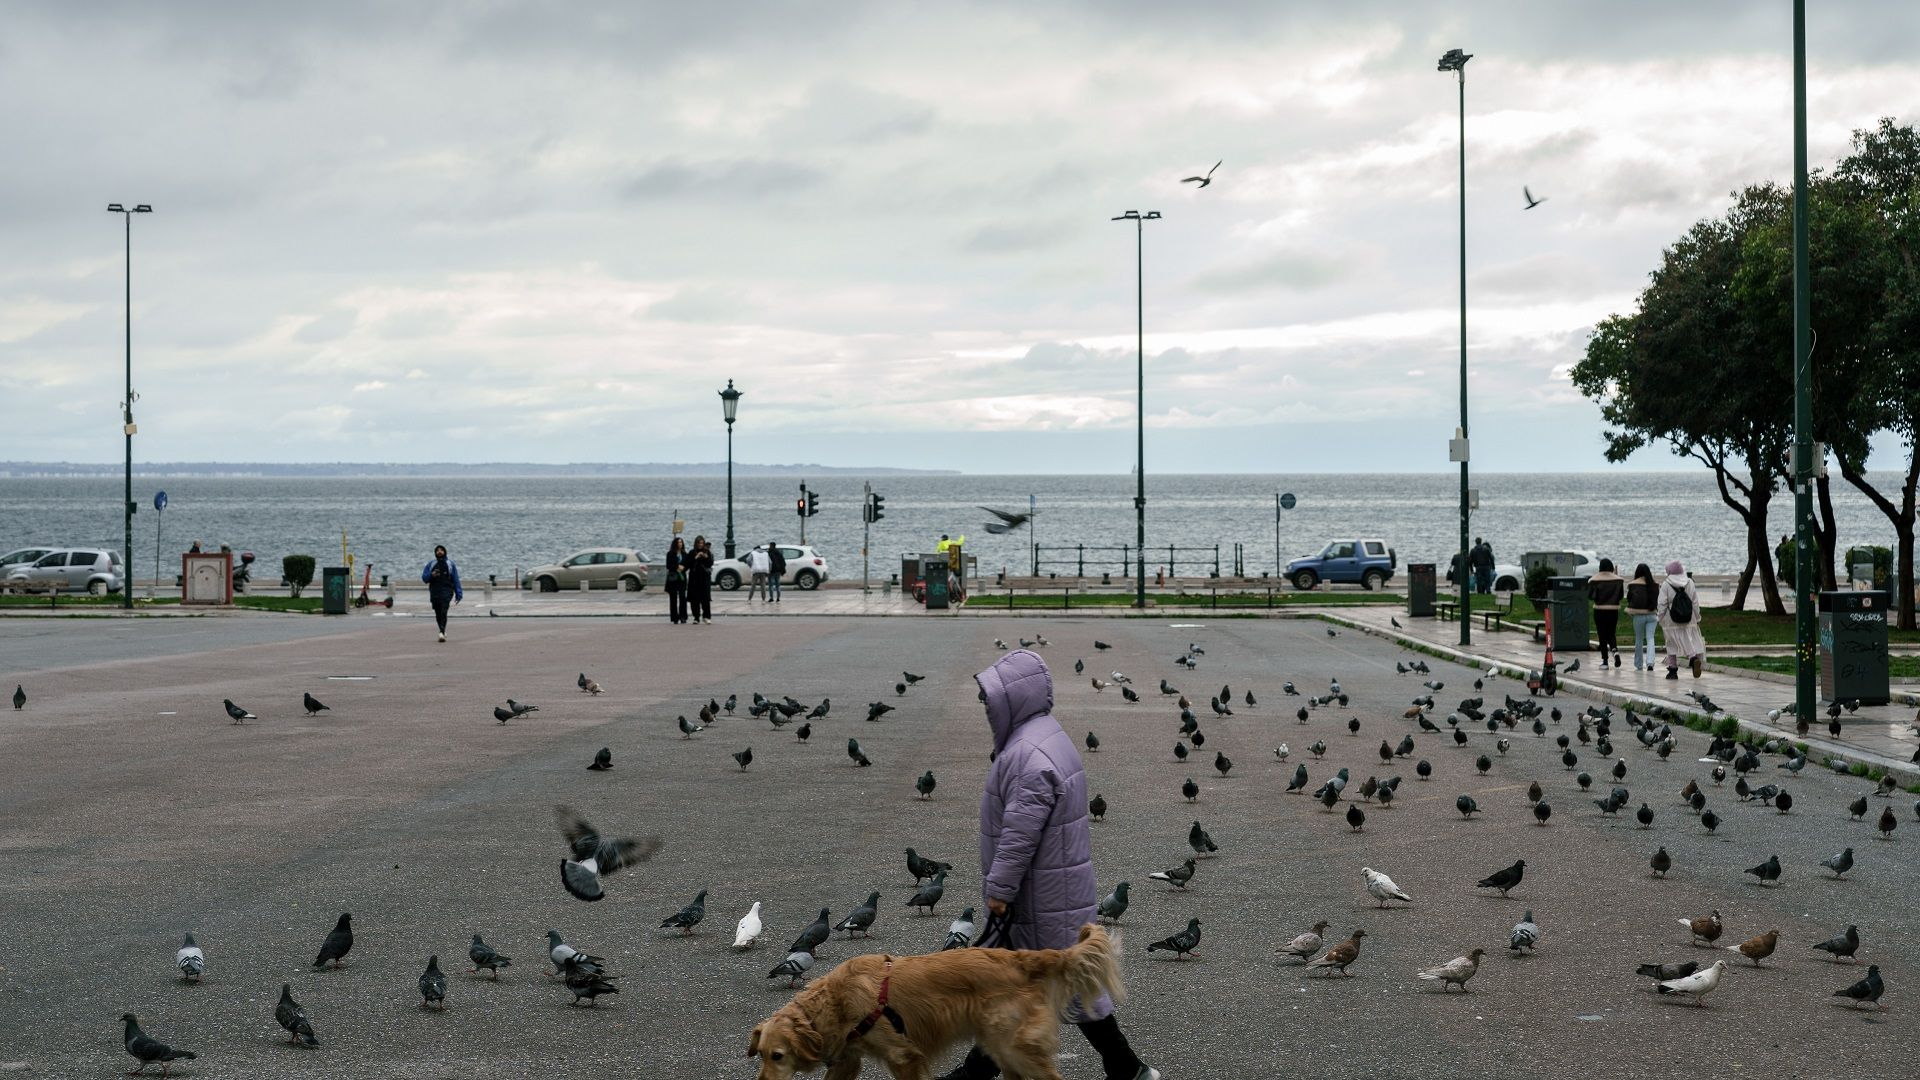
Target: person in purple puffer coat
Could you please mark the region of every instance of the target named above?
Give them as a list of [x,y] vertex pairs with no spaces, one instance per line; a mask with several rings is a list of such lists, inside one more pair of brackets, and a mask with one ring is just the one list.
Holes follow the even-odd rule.
[[[1016,649],[976,676],[994,740],[994,755],[981,805],[981,860],[984,898],[991,914],[1008,918],[1006,946],[1018,949],[1065,949],[1076,943],[1080,927],[1095,920],[1098,891],[1091,859],[1087,785],[1082,762],[1073,742],[1052,715],[1052,678],[1043,660],[1032,651]],[[1107,1080],[1158,1080],[1160,1074],[1135,1056],[1114,1016],[1112,1003],[1105,995],[1090,1003],[1075,1000],[1068,1013],[1102,1059]],[[996,1065],[976,1046],[961,1065],[942,1080],[983,1080],[999,1075]]]

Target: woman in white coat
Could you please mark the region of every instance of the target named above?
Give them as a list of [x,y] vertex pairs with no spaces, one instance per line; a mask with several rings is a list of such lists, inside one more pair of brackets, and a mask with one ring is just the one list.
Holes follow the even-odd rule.
[[1680,657],[1687,658],[1693,677],[1698,678],[1702,673],[1705,647],[1704,638],[1700,628],[1702,614],[1696,587],[1686,575],[1682,564],[1677,560],[1669,563],[1658,594],[1657,617],[1664,636],[1668,679],[1678,679],[1677,668]]

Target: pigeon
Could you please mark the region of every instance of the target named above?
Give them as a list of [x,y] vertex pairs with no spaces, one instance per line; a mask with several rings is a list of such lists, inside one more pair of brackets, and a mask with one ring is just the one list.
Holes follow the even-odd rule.
[[1389,900],[1396,899],[1411,903],[1411,897],[1406,893],[1385,874],[1363,866],[1362,871],[1368,893],[1378,901],[1380,907],[1386,907]]
[[1471,818],[1472,814],[1479,811],[1477,803],[1470,795],[1462,794],[1456,797],[1456,808],[1464,817]]
[[1183,960],[1187,955],[1192,955],[1201,937],[1201,921],[1196,917],[1190,919],[1186,929],[1160,941],[1149,944],[1146,949],[1150,953],[1158,951],[1173,951],[1177,960]]
[[1331,924],[1323,920],[1315,923],[1311,929],[1298,935],[1281,947],[1280,952],[1306,962],[1323,948],[1323,934]]
[[548,933],[549,957],[555,968],[553,975],[559,975],[568,968],[584,971],[603,971],[605,963],[604,959],[576,949],[564,942],[558,931],[549,929]]
[[859,767],[870,767],[871,762],[864,753],[857,739],[849,737],[846,750],[848,757]]
[[955,919],[950,924],[940,951],[946,951],[969,948],[976,928],[974,920],[975,909],[969,906]]
[[894,687],[897,696],[904,696],[907,690],[907,685],[903,682],[895,682]]
[[1165,871],[1150,873],[1149,878],[1164,881],[1184,890],[1194,874],[1195,866],[1195,860],[1190,857],[1185,859],[1182,865]]
[[325,938],[312,967],[316,969],[322,968],[331,963],[337,966],[344,966],[344,959],[353,946],[353,935],[350,913],[343,913],[337,921],[336,925]]
[[1539,929],[1534,920],[1532,911],[1528,909],[1525,913],[1522,920],[1510,930],[1510,950],[1516,953],[1526,950],[1536,949],[1540,934]]
[[677,717],[677,726],[685,739],[690,739],[696,734],[704,730],[703,726],[689,721],[683,714]]
[[497,952],[483,941],[481,935],[476,933],[472,937],[472,942],[469,949],[469,958],[473,965],[472,972],[477,973],[483,969],[490,971],[494,978],[498,978],[499,968],[511,966],[511,959]]
[[1662,994],[1689,994],[1694,996],[1696,1005],[1703,1005],[1704,996],[1716,989],[1726,968],[1726,961],[1716,961],[1713,965],[1685,977],[1663,981],[1656,984],[1658,992]]
[[722,707],[726,714],[731,715],[734,713],[737,707],[737,694],[730,693]]
[[782,962],[769,972],[768,978],[787,977],[789,989],[797,985],[797,980],[813,966],[815,959],[811,952],[803,950],[795,950],[790,952]]
[[1885,806],[1877,824],[1882,839],[1890,839],[1898,824],[1896,816],[1890,804]]
[[836,931],[845,931],[850,938],[856,930],[865,936],[870,936],[870,927],[877,916],[877,905],[881,894],[877,891],[869,894],[866,901],[852,910],[845,918],[831,928]]
[[1651,858],[1650,864],[1654,877],[1664,877],[1671,868],[1673,859],[1662,845]]
[[1077,675],[1084,674],[1084,659],[1076,659],[1074,666],[1075,674]]
[[126,1012],[121,1018],[124,1023],[123,1044],[125,1051],[141,1063],[138,1069],[128,1075],[142,1074],[147,1065],[156,1062],[163,1063],[162,1077],[168,1076],[171,1062],[182,1060],[193,1060],[198,1057],[194,1052],[176,1049],[146,1035],[139,1026],[135,1014]]
[[306,711],[306,715],[310,717],[321,711],[330,711],[329,707],[319,701],[309,693],[303,693],[303,705]]
[[445,976],[438,966],[437,954],[430,956],[427,966],[419,978],[418,986],[423,999],[422,1008],[431,1006],[444,1010],[447,981]]
[[1129,905],[1130,882],[1122,881],[1116,885],[1113,891],[1100,901],[1096,910],[1097,917],[1111,923],[1117,922],[1127,909]]
[[1117,670],[1110,673],[1111,681],[1115,684],[1119,684],[1123,685],[1132,683],[1131,678],[1125,674]]
[[796,734],[797,740],[804,743],[810,738],[811,732],[811,727],[810,723],[802,723],[796,730]]
[[1325,629],[1326,636],[1330,637],[1330,638],[1339,636],[1337,632],[1333,627],[1330,626]]
[[176,951],[175,966],[180,972],[184,981],[199,982],[204,974],[205,960],[203,952],[192,933],[186,933],[182,946]]
[[1363,827],[1366,816],[1364,812],[1357,803],[1349,804],[1346,819],[1350,827],[1355,831],[1363,831]]
[[921,800],[930,800],[936,786],[936,779],[933,772],[929,769],[916,779],[915,788]]
[[1098,793],[1089,801],[1089,815],[1092,820],[1099,821],[1104,820],[1107,810],[1107,803],[1102,794]]
[[887,712],[895,711],[893,706],[881,701],[876,701],[869,704],[868,712],[865,718],[868,722],[878,722]]
[[1692,943],[1712,945],[1721,935],[1723,928],[1718,911],[1714,909],[1709,916],[1690,919],[1684,918],[1678,920],[1680,924],[1689,928]]
[[1532,811],[1538,825],[1545,826],[1552,813],[1552,807],[1547,801],[1542,800],[1533,804]]
[[1223,778],[1227,776],[1233,766],[1232,761],[1222,752],[1216,750],[1216,757],[1214,761],[1214,766]]
[[1749,958],[1755,967],[1760,966],[1760,961],[1771,955],[1776,950],[1779,934],[1777,930],[1770,930],[1735,946],[1728,946],[1726,950],[1737,952]]
[[1113,648],[1110,644],[1109,644],[1096,639],[1093,643],[1096,650],[1103,651]]
[[1341,789],[1330,783],[1322,785],[1317,797],[1327,811],[1331,812],[1338,803],[1341,797]]
[[1121,692],[1123,699],[1130,703],[1136,703],[1140,700],[1138,695],[1131,687],[1122,685]]
[[701,889],[691,902],[674,914],[660,922],[660,928],[679,928],[684,935],[690,935],[695,927],[704,919],[707,890]]
[[1249,690],[1245,692],[1243,699],[1246,705],[1251,708],[1258,706],[1253,691]]
[[1482,754],[1477,759],[1475,764],[1478,772],[1483,775],[1491,768],[1492,762],[1486,755]]
[[592,762],[587,768],[592,771],[606,771],[612,769],[612,756],[609,748],[603,747],[596,754]]
[[1205,175],[1193,176],[1181,179],[1181,183],[1195,183],[1199,186],[1196,190],[1205,188],[1211,184],[1211,176],[1223,161],[1217,161],[1215,166],[1209,169]]
[[943,897],[947,871],[943,869],[937,873],[931,881],[924,885],[906,902],[905,906],[924,910],[926,914],[932,914],[939,901]]
[[235,725],[240,724],[247,720],[258,719],[256,715],[236,705],[229,699],[222,699],[227,714]]
[[806,715],[805,719],[810,721],[816,719],[821,719],[828,716],[830,709],[830,698],[823,698],[824,699]]
[[1636,969],[1636,974],[1660,982],[1683,978],[1699,970],[1700,964],[1696,961],[1663,964],[1655,963],[1639,965]]
[[1844,932],[1831,938],[1826,941],[1814,944],[1811,948],[1829,953],[1835,961],[1843,958],[1854,959],[1860,942],[1857,926],[1849,925]]
[[1289,792],[1301,790],[1308,781],[1308,771],[1305,762],[1298,764],[1286,788]]
[[1010,647],[1003,639],[995,638],[993,641],[994,646],[1000,651],[1008,651]]
[[789,947],[789,954],[804,952],[811,954],[830,937],[831,931],[828,908],[823,907],[815,920],[805,928]]
[[740,770],[745,772],[753,760],[753,753],[750,746],[730,755],[736,762]]
[[577,812],[565,806],[556,806],[555,817],[568,843],[572,857],[561,860],[560,875],[563,886],[570,894],[583,901],[594,902],[604,898],[600,876],[648,859],[661,847],[661,839],[655,835],[642,838],[603,838],[595,827]]
[[1420,780],[1424,781],[1429,779],[1433,771],[1430,763],[1426,759],[1421,759],[1416,763],[1415,770]]
[[1843,879],[1845,874],[1852,869],[1854,862],[1853,848],[1849,847],[1822,861],[1822,866],[1833,871],[1837,879]]
[[1390,624],[1396,629],[1400,629],[1404,627],[1398,622],[1397,617],[1390,616]]
[[1717,814],[1711,810],[1707,810],[1701,814],[1700,819],[1701,824],[1706,828],[1709,833],[1715,832],[1721,820]]
[[1848,813],[1853,820],[1860,820],[1867,811],[1869,804],[1867,798],[1864,794],[1848,805]]
[[1100,745],[1100,741],[1097,736],[1093,731],[1089,730],[1085,739],[1085,745],[1089,753],[1098,752]]
[[1757,866],[1748,869],[1743,872],[1756,876],[1762,884],[1774,883],[1780,879],[1782,869],[1780,861],[1777,855],[1771,855],[1767,861]]
[[1360,948],[1360,940],[1368,934],[1362,929],[1356,929],[1347,939],[1328,948],[1322,955],[1308,963],[1307,967],[1324,969],[1337,970],[1344,976],[1351,976],[1348,966],[1357,960]]
[[15,692],[12,699],[14,707],[16,711],[23,709],[27,699],[23,684],[17,684]]
[[1199,821],[1194,821],[1187,840],[1198,858],[1211,854],[1218,852],[1218,847],[1206,830],[1202,828]]
[[580,690],[591,695],[598,695],[603,692],[601,688],[597,682],[588,678],[582,671],[577,678],[577,685]]
[[1096,692],[1100,692],[1104,690],[1107,684],[1097,677],[1089,677],[1091,686]]
[[1884,985],[1877,965],[1870,965],[1864,978],[1845,988],[1835,991],[1831,996],[1848,998],[1857,1003],[1868,1003],[1880,1008],[1879,1000],[1884,992]]
[[1635,815],[1640,828],[1649,828],[1654,820],[1654,812],[1644,800]]
[[1190,776],[1183,782],[1181,790],[1184,797],[1190,803],[1196,801],[1200,789],[1195,781]]
[[283,984],[281,994],[275,1010],[276,1021],[290,1033],[290,1042],[302,1043],[310,1047],[318,1047],[318,1042],[305,1009],[291,997],[289,984]]
[[1531,195],[1530,188],[1523,184],[1523,195],[1525,202],[1524,210],[1530,210],[1547,201],[1547,197],[1536,198]]
[[589,969],[580,963],[579,958],[575,956],[562,965],[562,973],[566,987],[573,996],[569,1004],[577,1006],[583,998],[591,1008],[597,1003],[597,996],[620,993],[619,989],[613,985],[615,977],[605,974],[603,970],[597,967]]
[[1524,875],[1526,864],[1525,859],[1519,859],[1511,866],[1498,871],[1477,882],[1478,887],[1499,889],[1503,897],[1507,895],[1510,889],[1519,885]]
[[1476,974],[1484,949],[1474,948],[1468,955],[1456,958],[1442,965],[1420,971],[1417,976],[1420,980],[1441,982],[1444,993],[1456,984],[1466,993],[1466,982]]
[[503,725],[518,715],[509,710],[497,706],[493,708],[493,715],[496,720]]

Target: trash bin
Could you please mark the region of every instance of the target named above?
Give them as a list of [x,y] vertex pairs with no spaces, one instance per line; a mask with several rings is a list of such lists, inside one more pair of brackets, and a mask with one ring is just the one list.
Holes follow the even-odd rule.
[[900,576],[900,586],[902,591],[910,593],[919,581],[922,557],[918,555],[903,555]]
[[1867,705],[1887,704],[1890,699],[1888,636],[1889,593],[1881,591],[1822,591],[1817,599],[1820,642],[1820,680],[1822,696],[1829,702],[1857,701]]
[[1436,613],[1435,605],[1437,589],[1437,563],[1409,563],[1408,568],[1408,613],[1410,617],[1433,617]]
[[1553,646],[1556,652],[1589,651],[1590,611],[1585,579],[1576,577],[1554,577],[1549,579],[1547,618],[1551,621]]
[[923,562],[922,571],[925,582],[925,607],[929,610],[943,610],[949,608],[948,577],[949,572],[945,556],[927,556]]
[[345,567],[325,567],[322,572],[323,576],[323,613],[327,615],[345,615],[348,611],[348,597],[350,570]]

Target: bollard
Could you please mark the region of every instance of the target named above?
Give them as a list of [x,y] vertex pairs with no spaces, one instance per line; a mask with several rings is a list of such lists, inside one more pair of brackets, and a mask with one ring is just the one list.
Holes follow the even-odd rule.
[[590,580],[583,578],[579,583],[579,591],[586,592],[590,591],[591,585]]

